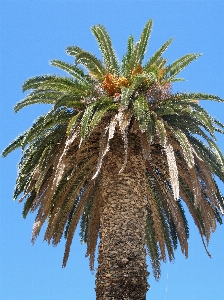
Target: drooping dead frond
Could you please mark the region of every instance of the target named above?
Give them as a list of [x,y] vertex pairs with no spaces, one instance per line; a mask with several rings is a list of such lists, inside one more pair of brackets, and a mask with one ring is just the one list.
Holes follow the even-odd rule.
[[206,167],[205,163],[197,158],[195,158],[199,179],[200,177],[201,184],[204,188],[204,193],[205,193],[207,198],[209,199],[211,204],[214,209],[217,204],[216,201],[216,186],[212,177],[211,174]]
[[115,115],[115,116],[111,121],[109,125],[104,128],[104,131],[101,137],[100,142],[100,151],[97,164],[96,171],[92,179],[95,179],[99,173],[102,165],[103,159],[106,154],[109,150],[109,143],[112,138],[113,138],[117,122],[117,115]]
[[195,164],[193,153],[193,149],[188,140],[185,134],[180,130],[173,130],[175,137],[178,141],[181,147],[182,152],[186,162],[188,164],[189,168],[192,168]]
[[97,240],[99,232],[100,224],[100,217],[102,206],[102,201],[101,196],[100,185],[99,187],[100,181],[98,177],[97,180],[95,184],[94,185],[89,197],[89,201],[91,201],[92,208],[89,215],[89,222],[87,230],[87,246],[86,257],[89,256],[90,262],[90,268],[93,272],[94,267],[95,253],[97,244]]
[[[195,160],[194,158],[195,154],[194,150],[187,140],[186,136],[184,136],[184,139],[186,139],[185,144],[187,144],[188,149],[184,149],[184,144],[180,144],[183,142],[179,140],[179,134],[177,139],[173,139],[172,144],[175,150],[175,154],[178,171],[180,177],[184,178],[185,181],[193,193],[194,197],[194,201],[196,208],[201,198],[201,187],[199,183],[199,180],[197,172],[195,166]],[[175,137],[176,138],[176,135],[174,135]]]
[[156,184],[154,177],[153,170],[150,168],[148,168],[147,171],[148,172],[147,177],[149,180],[148,185],[147,198],[149,206],[150,212],[150,216],[148,217],[152,218],[153,229],[155,230],[156,243],[158,243],[159,247],[158,252],[159,250],[160,256],[159,254],[159,259],[165,261],[166,259],[166,252],[165,229],[163,226],[165,225],[164,220],[164,219],[161,214],[161,209],[158,196],[157,197],[158,192]]
[[68,150],[69,152],[70,147],[76,138],[79,138],[80,132],[78,127],[77,126],[71,135],[67,137],[62,155],[60,156],[58,164],[56,168],[55,178],[53,182],[52,190],[54,190],[58,185],[61,180],[64,173],[64,170],[66,166],[64,162],[64,158],[66,157]]
[[128,131],[128,127],[130,123],[132,115],[133,114],[129,111],[122,108],[118,111],[117,118],[119,126],[124,144],[124,162],[121,169],[120,169],[119,173],[123,172],[124,169],[127,163],[128,147],[128,135],[127,137]]
[[168,167],[169,167],[170,180],[174,196],[174,199],[178,200],[179,198],[179,186],[178,171],[176,163],[176,161],[172,145],[167,142],[167,143],[165,146],[165,151],[167,158]]
[[78,203],[74,214],[72,217],[68,232],[66,242],[65,251],[63,259],[63,263],[62,266],[65,267],[67,262],[73,237],[81,215],[85,204],[85,197],[81,197],[80,201]]
[[180,195],[186,204],[193,219],[199,231],[205,250],[209,257],[211,257],[210,253],[208,251],[205,243],[204,238],[205,237],[208,244],[210,233],[210,229],[208,230],[205,229],[210,227],[207,224],[206,226],[204,222],[208,223],[210,221],[207,219],[203,219],[205,216],[199,209],[195,207],[194,202],[193,193],[192,195],[191,191],[185,183],[183,179],[181,177],[180,179]]

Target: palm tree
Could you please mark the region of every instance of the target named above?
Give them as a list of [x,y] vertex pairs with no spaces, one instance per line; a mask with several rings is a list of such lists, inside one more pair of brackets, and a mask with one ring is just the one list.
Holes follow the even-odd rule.
[[15,200],[21,194],[20,202],[24,201],[23,218],[38,209],[32,233],[33,244],[46,220],[47,226],[44,239],[56,246],[64,235],[66,242],[63,265],[66,266],[74,233],[79,223],[81,241],[87,244],[86,256],[90,257],[90,269],[94,270],[95,253],[98,237],[100,241],[98,251],[98,266],[96,276],[96,299],[145,299],[148,288],[147,279],[146,251],[150,258],[154,275],[157,280],[160,276],[160,261],[170,260],[174,259],[174,251],[179,243],[184,256],[188,257],[188,225],[182,203],[187,207],[200,233],[205,249],[209,241],[211,232],[215,231],[217,222],[222,223],[224,202],[216,181],[217,177],[224,181],[224,158],[216,143],[215,132],[224,133],[224,125],[209,115],[199,104],[198,100],[224,101],[217,96],[200,93],[172,93],[172,82],[184,80],[176,75],[190,63],[201,55],[195,54],[187,54],[169,65],[162,55],[173,40],[169,40],[143,65],[144,57],[153,22],[149,20],[145,26],[138,42],[134,43],[133,35],[128,38],[127,50],[120,64],[107,31],[102,25],[93,26],[92,31],[99,45],[104,60],[99,60],[92,54],[76,46],[68,47],[65,51],[76,59],[73,65],[57,60],[51,61],[51,65],[58,67],[68,73],[69,77],[54,75],[38,76],[27,80],[23,85],[23,91],[32,91],[14,107],[16,112],[25,106],[37,103],[51,104],[52,108],[47,114],[40,116],[30,129],[21,134],[3,151],[3,157],[18,147],[23,150],[14,196]]

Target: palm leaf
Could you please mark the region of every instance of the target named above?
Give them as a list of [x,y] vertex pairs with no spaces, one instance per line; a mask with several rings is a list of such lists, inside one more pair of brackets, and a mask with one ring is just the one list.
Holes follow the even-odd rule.
[[99,80],[103,80],[104,77],[107,72],[106,71],[106,70],[102,64],[102,62],[95,57],[95,56],[90,53],[86,51],[84,51],[82,52],[76,56],[76,64],[81,64],[85,67],[86,67],[88,71],[90,74],[91,75],[95,77]]
[[177,74],[178,74],[188,65],[194,60],[198,58],[202,54],[187,54],[174,62],[166,68],[165,73],[164,71],[163,79],[165,82],[169,82],[173,80]]
[[68,133],[69,135],[71,131],[74,127],[76,123],[76,122],[80,121],[81,118],[83,114],[83,112],[80,112],[78,113],[71,118],[68,124],[66,132],[68,136]]
[[117,57],[114,49],[113,49],[110,37],[106,29],[101,25],[96,25],[91,28],[92,31],[97,40],[98,44],[103,56],[105,66],[107,71],[112,74],[119,76],[120,71],[119,70],[119,65]]
[[220,159],[220,155],[216,152],[212,151],[212,149],[206,145],[200,140],[197,138],[192,136],[188,136],[188,138],[192,145],[198,156],[203,159],[206,163],[207,168],[209,169],[212,174],[216,174],[224,183],[224,173],[223,168],[224,167],[220,168],[220,162],[219,164]]
[[139,65],[143,64],[142,63],[148,42],[152,28],[152,20],[149,20],[146,24],[144,28],[140,37],[140,39],[137,43],[133,52],[134,60],[135,58],[135,65],[133,66]]
[[195,162],[194,163],[194,158],[192,150],[192,147],[189,142],[185,134],[180,130],[174,130],[173,133],[175,137],[178,141],[182,149],[185,160],[190,168],[192,168],[194,166]]
[[51,111],[44,115],[39,117],[37,120],[33,125],[27,132],[24,138],[22,145],[23,147],[28,143],[32,142],[33,140],[37,138],[45,131],[57,125],[62,124],[66,124],[70,118],[72,118],[74,114],[66,108],[62,108],[56,110],[52,109]]
[[134,47],[134,39],[132,35],[128,38],[127,47],[127,51],[125,55],[123,56],[121,70],[122,70],[122,74],[126,77],[129,77],[126,75],[130,75],[128,74],[130,70],[127,67],[128,64],[132,56],[133,51]]
[[22,88],[23,92],[31,89],[48,90],[56,92],[66,92],[71,91],[72,93],[74,86],[74,82],[72,78],[58,76],[56,75],[41,75],[43,76],[38,76],[28,79],[22,86]]
[[21,134],[13,141],[3,150],[2,155],[4,157],[5,157],[10,153],[21,146],[25,137],[27,133],[27,131],[26,131]]
[[59,92],[45,91],[45,90],[43,91],[39,91],[31,93],[24,98],[24,99],[20,101],[14,106],[14,110],[16,113],[21,109],[29,105],[36,104],[55,104],[58,98],[61,96]]
[[152,27],[152,20],[149,20],[146,24],[145,28],[144,28],[140,37],[140,39],[133,47],[133,41],[131,37],[129,38],[128,43],[128,50],[127,55],[125,58],[125,65],[124,72],[125,76],[129,77],[131,72],[134,68],[135,67],[142,64],[142,60],[143,60],[146,49],[150,35]]
[[84,140],[87,136],[88,136],[90,128],[89,127],[92,119],[93,113],[94,115],[95,108],[97,104],[95,103],[91,103],[86,109],[82,117],[81,122],[81,135]]
[[101,61],[97,59],[94,55],[89,52],[84,50],[79,47],[75,46],[71,46],[66,49],[67,54],[74,56],[76,59],[76,64],[81,64],[93,75],[100,80],[106,73],[106,71]]
[[171,43],[173,40],[173,38],[170,39],[163,45],[162,46],[150,59],[146,64],[144,67],[144,69],[146,72],[149,71],[152,65],[157,63],[157,62],[161,57],[162,55]]
[[175,157],[173,148],[171,144],[167,143],[165,147],[165,150],[167,158],[168,167],[170,176],[170,180],[174,196],[174,199],[177,200],[179,199],[179,186],[178,171]]
[[117,103],[107,103],[102,106],[104,107],[97,107],[97,109],[94,114],[91,121],[89,127],[91,132],[101,120],[103,117],[107,112],[112,110],[117,111],[119,104]]
[[87,84],[87,82],[86,78],[82,69],[68,63],[62,62],[64,61],[56,60],[52,60],[50,63],[50,65],[58,67],[63,70],[65,71],[76,79],[83,84]]
[[[221,98],[217,96],[212,94],[198,93],[178,93],[171,95],[171,97],[163,101],[177,101],[177,103],[181,102],[182,101],[186,101],[203,100],[207,100],[220,102],[224,102],[224,99]],[[188,104],[191,105],[191,103]]]
[[86,51],[81,48],[77,46],[70,46],[66,48],[66,52],[67,54],[75,57],[83,52],[84,52]]
[[155,114],[154,112],[149,110],[148,104],[144,98],[145,97],[139,96],[134,102],[133,109],[134,107],[134,114],[139,123],[139,126],[142,132],[143,132],[147,131],[148,139],[151,140],[153,136],[154,132],[155,124]]
[[32,206],[32,204],[34,200],[36,197],[36,192],[33,190],[30,194],[26,200],[26,202],[25,202],[22,214],[24,219],[26,218],[31,206]]
[[154,276],[157,280],[159,279],[161,275],[161,271],[159,250],[157,244],[156,235],[155,231],[152,217],[148,208],[148,212],[146,222],[146,238],[147,248],[149,252],[150,259],[152,266]]

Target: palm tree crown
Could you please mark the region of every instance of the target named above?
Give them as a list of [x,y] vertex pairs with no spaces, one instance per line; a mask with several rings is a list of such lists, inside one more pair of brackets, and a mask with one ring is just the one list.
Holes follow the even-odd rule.
[[69,77],[50,75],[38,76],[27,80],[23,85],[23,91],[32,91],[14,107],[16,112],[25,106],[37,103],[51,104],[52,108],[48,113],[38,118],[31,128],[20,135],[3,151],[3,157],[20,146],[23,152],[19,167],[19,171],[14,194],[15,199],[23,192],[19,202],[25,201],[23,213],[24,219],[29,213],[39,209],[33,226],[32,243],[36,239],[43,224],[47,221],[47,228],[43,239],[56,246],[64,235],[66,242],[63,266],[65,266],[68,258],[73,236],[79,221],[81,226],[81,241],[88,244],[86,256],[90,256],[90,266],[93,270],[94,257],[100,226],[100,201],[101,167],[110,149],[111,143],[115,135],[121,135],[123,142],[123,163],[119,172],[124,172],[127,162],[129,147],[139,141],[145,165],[144,179],[147,185],[142,194],[142,198],[147,199],[147,216],[145,230],[147,247],[155,277],[160,278],[160,260],[174,259],[174,251],[179,243],[184,254],[188,256],[188,226],[182,203],[185,202],[202,238],[205,247],[209,241],[211,232],[215,231],[217,222],[222,223],[221,214],[223,214],[224,202],[216,182],[216,175],[224,182],[224,158],[216,143],[215,132],[224,133],[224,126],[199,105],[198,100],[207,100],[224,101],[217,96],[200,93],[172,93],[172,82],[184,80],[176,75],[200,55],[196,54],[187,54],[169,65],[162,55],[173,40],[168,40],[149,60],[143,63],[145,53],[153,22],[149,20],[143,30],[138,42],[134,43],[133,35],[128,38],[127,50],[120,64],[107,31],[102,25],[93,26],[92,31],[99,45],[103,59],[99,60],[92,54],[76,46],[67,47],[66,52],[75,58],[75,63],[71,64],[52,59],[51,64],[67,72]]

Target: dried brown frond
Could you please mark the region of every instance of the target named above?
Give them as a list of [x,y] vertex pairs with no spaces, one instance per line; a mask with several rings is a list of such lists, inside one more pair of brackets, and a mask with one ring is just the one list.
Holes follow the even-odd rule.
[[200,178],[204,183],[206,187],[204,191],[205,191],[207,195],[210,200],[211,204],[213,208],[216,206],[216,195],[215,197],[216,191],[216,187],[210,171],[208,169],[205,162],[203,161],[202,161],[196,157],[195,156],[195,160],[197,165],[199,169],[198,174]]
[[119,109],[119,111],[117,115],[118,125],[119,123],[119,128],[121,132],[124,145],[124,162],[119,172],[120,174],[124,170],[127,163],[128,147],[128,128],[132,117],[132,113],[128,110],[123,109]]
[[[92,171],[95,165],[96,160],[97,156],[93,155],[93,156],[89,158],[87,162],[82,165],[77,171],[78,172],[73,172],[73,174],[67,181],[63,188],[54,200],[55,201],[55,205],[51,214],[54,215],[54,211],[59,211],[57,218],[53,217],[53,219],[49,218],[48,227],[46,233],[51,233],[51,235],[48,234],[48,239],[53,237],[53,244],[56,245],[60,240],[62,236],[68,217],[70,214],[80,193],[80,191],[88,177],[92,176]],[[53,228],[53,231],[51,230],[48,231],[48,228]],[[83,173],[85,173],[85,177],[82,176]],[[46,236],[45,238],[47,238],[47,234]],[[80,176],[81,173],[81,178]]]
[[153,195],[153,193],[151,189],[152,183],[154,176],[152,169],[148,163],[148,167],[147,169],[150,175],[151,179],[151,181],[147,183],[147,187],[146,192],[147,199],[151,214],[152,219],[153,221],[153,225],[155,232],[157,242],[158,242],[161,254],[161,259],[165,261],[166,258],[165,243],[163,226],[161,222],[160,213],[157,201],[156,200]]
[[170,181],[172,188],[174,196],[174,199],[178,200],[179,198],[179,185],[178,172],[175,155],[174,154],[173,146],[167,142],[167,143],[165,146],[165,151],[167,158],[168,168],[170,176]]
[[[176,164],[177,162],[178,172],[180,177],[184,179],[185,182],[193,193],[194,197],[194,201],[196,208],[201,198],[201,187],[199,183],[198,176],[198,175],[196,171],[195,165],[189,164],[186,156],[183,152],[181,145],[174,139],[172,139],[172,144],[175,150]],[[193,152],[192,150],[192,155],[194,155]],[[194,159],[193,157],[193,161],[195,161]]]
[[56,167],[58,163],[62,152],[62,148],[57,145],[50,155],[48,162],[45,159],[39,167],[40,167],[39,171],[41,175],[41,184],[39,181],[39,187],[37,190],[36,196],[34,200],[30,209],[33,213],[39,206],[39,208],[33,227],[31,242],[34,243],[36,239],[40,232],[42,226],[46,220],[49,216],[51,206],[51,202],[54,191],[52,189],[53,184],[55,177],[55,173]]
[[164,165],[165,170],[160,170],[161,172],[164,176],[160,176],[155,173],[155,178],[157,179],[157,183],[161,190],[163,195],[162,194],[163,198],[160,200],[162,201],[166,211],[169,212],[170,216],[170,220],[172,220],[176,226],[178,238],[181,246],[182,253],[187,257],[188,255],[188,247],[187,236],[185,228],[185,223],[182,215],[179,208],[178,203],[174,198],[170,190],[169,190],[167,185],[165,184],[169,179],[166,171],[167,167],[168,166]]
[[99,187],[100,182],[96,182],[93,186],[92,191],[91,189],[89,200],[87,200],[92,202],[92,204],[89,223],[88,226],[88,233],[87,246],[86,257],[89,256],[90,270],[92,271],[94,270],[95,250],[96,252],[97,241],[99,233],[100,223],[100,218],[102,203],[102,199],[101,195],[100,186]]
[[205,230],[204,221],[202,221],[202,218],[200,214],[199,209],[195,207],[193,199],[193,195],[191,195],[191,190],[186,186],[184,187],[183,181],[182,184],[180,188],[180,195],[183,200],[186,204],[191,215],[199,231],[202,241],[203,244],[207,254],[208,254],[209,257],[211,257],[210,253],[209,253],[205,244],[204,237],[206,234]]
[[70,224],[67,236],[65,249],[62,266],[65,267],[69,256],[70,250],[71,245],[73,237],[81,215],[82,214],[85,203],[85,197],[81,197],[81,198],[77,206],[74,214],[71,221],[71,224]]

